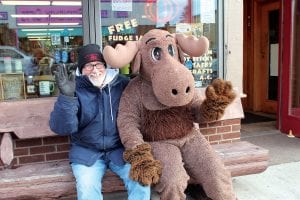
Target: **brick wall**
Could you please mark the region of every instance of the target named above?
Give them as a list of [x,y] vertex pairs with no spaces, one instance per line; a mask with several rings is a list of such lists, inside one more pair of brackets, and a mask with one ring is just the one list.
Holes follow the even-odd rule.
[[[12,162],[10,167],[14,168],[21,165],[29,164],[34,163],[49,162],[59,160],[68,160],[69,143],[70,143],[69,137],[63,136],[52,136],[50,137],[37,138],[29,139],[13,139],[13,148],[14,158]],[[211,123],[201,124],[199,126],[201,133],[205,135],[206,139],[212,144],[233,142],[240,140],[241,119],[231,119]],[[0,159],[0,170],[4,168],[3,163]]]
[[241,140],[240,139],[241,119],[230,119],[228,120],[218,121],[210,123],[200,124],[199,125],[200,131],[206,138],[211,144],[228,143]]
[[49,137],[29,139],[15,139],[13,143],[14,143],[14,158],[11,164],[13,168],[22,165],[33,163],[37,163],[54,161],[59,160],[68,160],[68,153],[70,145],[69,137],[63,136],[52,136],[54,137]]

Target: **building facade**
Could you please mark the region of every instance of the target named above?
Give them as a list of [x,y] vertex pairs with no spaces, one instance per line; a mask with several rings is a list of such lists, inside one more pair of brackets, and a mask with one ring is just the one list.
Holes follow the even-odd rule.
[[283,133],[300,137],[299,119],[300,121],[299,108],[299,51],[299,26],[300,16],[299,14],[300,4],[299,0],[252,0],[250,1],[244,1],[244,51],[243,78],[243,91],[247,96],[243,101],[244,110],[267,113],[271,113],[277,115],[277,128]]
[[[186,56],[185,66],[190,69],[195,79],[195,84],[201,93],[214,78],[221,77],[232,82],[238,94],[243,94],[243,1],[232,0],[226,1],[216,0],[212,1],[202,0],[109,0],[41,1],[12,1],[0,0],[0,7],[0,143],[1,159],[0,163],[1,167],[22,165],[30,163],[45,162],[63,159],[67,159],[69,138],[56,136],[49,130],[48,123],[49,114],[58,95],[58,91],[52,72],[65,63],[69,71],[76,70],[77,54],[77,48],[88,43],[97,43],[102,47],[116,43],[123,43],[130,40],[137,40],[150,29],[157,28],[163,28],[172,33],[181,33],[198,36],[204,35],[210,40],[210,48],[206,55],[198,58],[190,58]],[[240,139],[240,120],[243,115],[239,97],[222,120],[208,124],[200,124],[201,131],[211,143],[233,142]],[[119,72],[130,77],[130,66],[125,66]]]

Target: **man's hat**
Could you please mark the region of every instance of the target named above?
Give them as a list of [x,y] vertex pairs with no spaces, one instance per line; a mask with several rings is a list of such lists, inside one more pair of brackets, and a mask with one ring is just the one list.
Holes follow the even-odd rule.
[[88,44],[78,49],[78,68],[81,74],[83,66],[86,64],[90,62],[99,61],[105,64],[106,67],[106,63],[101,52],[100,51],[100,47],[96,44]]

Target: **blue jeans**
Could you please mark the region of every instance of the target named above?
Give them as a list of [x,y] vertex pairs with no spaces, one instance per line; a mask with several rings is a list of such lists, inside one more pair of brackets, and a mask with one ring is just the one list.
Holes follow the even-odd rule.
[[124,183],[127,190],[128,196],[128,200],[149,200],[151,195],[150,186],[141,186],[138,182],[134,181],[129,178],[129,174],[131,165],[130,164],[126,164],[122,166],[117,166],[111,162],[107,165],[106,161],[101,160],[97,160],[95,164],[89,167],[81,164],[73,163],[71,165],[76,181],[77,195],[77,200],[104,200],[101,192],[102,186],[102,179],[104,175],[107,168],[108,167],[122,179]]

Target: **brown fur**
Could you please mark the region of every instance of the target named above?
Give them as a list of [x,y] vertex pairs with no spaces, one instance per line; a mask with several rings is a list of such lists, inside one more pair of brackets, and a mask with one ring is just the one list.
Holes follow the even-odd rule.
[[129,162],[130,163],[135,162],[139,162],[141,160],[145,159],[145,156],[148,159],[154,159],[150,156],[152,156],[151,151],[151,147],[150,145],[145,143],[145,144],[138,145],[135,149],[130,149],[125,151],[123,156],[125,161]]
[[[194,122],[201,123],[219,119],[223,115],[225,107],[232,102],[235,96],[229,82],[217,79],[206,90],[206,101],[195,93],[194,79],[191,73],[182,63],[182,52],[194,57],[201,56],[208,48],[208,40],[203,37],[198,40],[192,37],[185,37],[179,34],[171,34],[166,31],[155,29],[145,34],[135,45],[129,42],[124,46],[120,46],[115,49],[111,47],[104,48],[104,57],[108,64],[115,67],[120,67],[132,62],[132,71],[139,71],[139,75],[129,83],[122,95],[119,108],[118,121],[118,127],[121,139],[126,149],[124,158],[131,163],[130,177],[142,183],[149,185],[155,182],[155,189],[159,192],[161,200],[182,200],[186,198],[185,191],[190,177],[198,183],[203,185],[204,190],[211,199],[218,200],[234,200],[235,196],[233,192],[230,174],[225,168],[222,162],[203,135],[192,126]],[[150,55],[158,48],[160,49],[159,59]],[[171,44],[175,51],[170,54],[169,49]],[[146,146],[141,145],[152,145],[152,151]]]
[[176,107],[163,110],[157,110],[151,111],[144,108],[144,118],[143,123],[141,127],[141,131],[143,135],[144,141],[152,141],[150,142],[161,140],[181,138],[185,136],[192,130],[193,126],[193,122],[194,120],[192,115],[191,108],[187,106],[180,107]]
[[197,123],[201,123],[218,120],[224,115],[225,108],[233,101],[236,96],[232,89],[232,86],[230,82],[219,79],[215,79],[211,85],[207,87],[206,92],[206,98],[200,106],[201,107],[195,108],[197,109],[192,111],[197,112],[198,112],[198,117],[196,113],[196,116],[195,114]]
[[130,177],[131,179],[139,182],[144,185],[149,185],[152,183],[156,183],[159,181],[159,177],[161,176],[162,169],[160,161],[154,160],[154,159],[151,152],[151,147],[150,145],[145,143],[145,144],[138,145],[137,147],[133,149],[127,150],[124,152],[124,160],[130,163],[131,164]]
[[143,184],[144,185],[151,185],[152,183],[155,184],[158,182],[161,175],[162,170],[160,161],[156,160],[143,159],[142,161],[133,163],[131,165],[132,170],[130,172],[130,178]]

